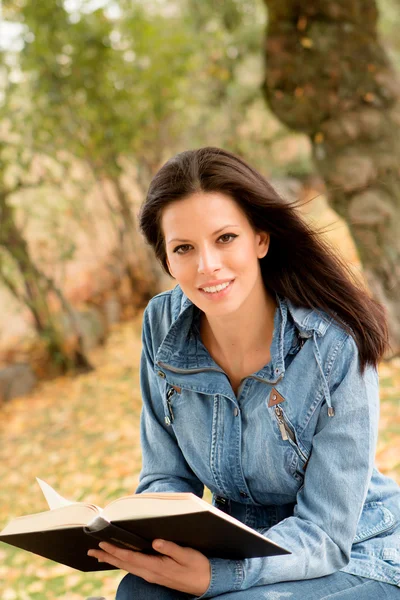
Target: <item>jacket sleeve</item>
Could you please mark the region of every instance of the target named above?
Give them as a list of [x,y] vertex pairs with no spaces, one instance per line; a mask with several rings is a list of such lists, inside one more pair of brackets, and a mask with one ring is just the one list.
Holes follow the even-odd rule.
[[147,308],[143,317],[142,340],[142,351],[140,367],[140,383],[142,399],[142,407],[140,428],[142,455],[142,467],[139,479],[139,483],[136,493],[149,492],[191,492],[202,498],[204,487],[187,463],[177,443],[172,427],[166,426],[163,401],[154,368],[153,342],[148,311]]
[[304,483],[298,492],[293,516],[289,517],[267,530],[259,531],[270,539],[292,552],[288,555],[237,561],[218,559],[211,559],[212,578],[209,588],[200,598],[208,598],[228,592],[290,580],[301,580],[325,576],[343,568],[350,560],[351,549],[373,470],[376,446],[379,415],[379,391],[377,370],[369,366],[360,374],[358,351],[353,339],[348,336],[331,373],[330,386],[332,404],[335,409],[335,417],[328,417],[325,403],[321,408],[313,440],[311,453],[305,476]]

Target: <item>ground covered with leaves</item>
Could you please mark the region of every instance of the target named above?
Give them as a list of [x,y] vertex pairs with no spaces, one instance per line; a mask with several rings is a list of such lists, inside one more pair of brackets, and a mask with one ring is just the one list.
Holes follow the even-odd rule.
[[[140,353],[140,337],[141,315],[132,322],[116,326],[104,348],[95,349],[90,358],[97,368],[94,372],[74,379],[67,377],[40,384],[33,395],[15,400],[0,410],[1,445],[0,454],[0,529],[13,517],[41,511],[47,508],[34,477],[41,477],[68,499],[89,501],[103,506],[113,499],[133,492],[137,484],[141,461],[139,434],[140,397],[138,368]],[[122,574],[118,571],[106,571],[93,574],[82,573],[0,543],[0,600],[82,600],[91,595],[102,595],[112,600]],[[400,359],[380,366],[381,386],[381,429],[377,458],[380,469],[400,482]]]

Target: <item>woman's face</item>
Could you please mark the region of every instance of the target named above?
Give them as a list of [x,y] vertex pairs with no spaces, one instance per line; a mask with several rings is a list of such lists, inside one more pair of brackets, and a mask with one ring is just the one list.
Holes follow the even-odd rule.
[[269,236],[264,232],[255,232],[241,208],[231,197],[219,192],[198,192],[183,199],[171,203],[163,210],[161,223],[166,246],[167,262],[170,272],[180,285],[185,295],[208,316],[217,316],[236,312],[257,287],[263,285],[259,261],[268,252]]

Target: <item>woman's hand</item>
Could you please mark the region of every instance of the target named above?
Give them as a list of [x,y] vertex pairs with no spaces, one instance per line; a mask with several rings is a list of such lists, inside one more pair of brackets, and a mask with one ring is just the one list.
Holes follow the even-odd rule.
[[186,593],[199,596],[206,592],[209,586],[211,577],[211,569],[209,560],[201,553],[191,548],[182,547],[172,542],[158,539],[153,541],[152,546],[160,555],[156,556],[119,548],[106,542],[99,543],[101,550],[89,550],[88,555],[95,557],[101,562],[106,562],[118,568],[140,577],[149,582],[177,590]]

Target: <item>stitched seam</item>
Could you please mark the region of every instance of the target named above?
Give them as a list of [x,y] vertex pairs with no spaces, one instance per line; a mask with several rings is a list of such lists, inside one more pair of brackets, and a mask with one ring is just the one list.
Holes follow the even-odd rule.
[[[328,380],[328,385],[330,380],[330,376],[333,370],[333,367],[336,362],[340,349],[343,348],[345,342],[347,338],[347,334],[345,334],[342,339],[339,339],[338,342],[326,362],[325,374]],[[299,428],[299,435],[302,435],[309,424],[311,420],[322,400],[324,396],[323,384],[321,383],[319,394],[317,394],[314,403],[311,404],[306,414],[304,424],[300,430]]]
[[337,359],[339,355],[339,350],[343,349],[344,346],[350,336],[346,332],[342,339],[339,339],[338,343],[331,355],[330,359],[327,365],[326,374],[328,381],[329,382],[335,365],[337,361]]
[[400,577],[395,576],[392,574],[393,566],[389,565],[390,573],[389,573],[387,568],[383,568],[374,564],[369,568],[368,573],[363,560],[360,567],[360,559],[353,557],[348,566],[347,566],[340,570],[352,575],[356,575],[362,577],[369,577],[374,580],[383,583],[400,587]]
[[237,561],[235,567],[236,582],[235,585],[235,591],[240,590],[243,584],[244,578],[244,567],[242,561]]

